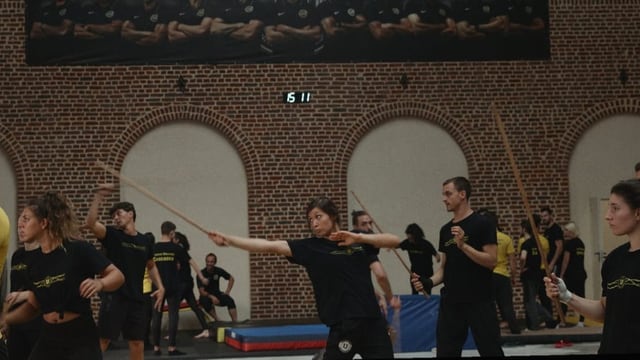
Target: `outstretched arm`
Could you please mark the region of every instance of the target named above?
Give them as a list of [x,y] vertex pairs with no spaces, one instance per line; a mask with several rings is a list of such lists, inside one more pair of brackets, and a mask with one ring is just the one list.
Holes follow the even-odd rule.
[[214,231],[210,231],[207,236],[218,246],[230,246],[242,249],[250,252],[269,253],[277,254],[287,256],[292,256],[291,250],[287,242],[282,240],[271,241],[257,238],[246,238],[232,235],[228,235]]
[[329,239],[333,241],[338,241],[339,245],[348,246],[354,243],[365,243],[380,248],[394,248],[398,247],[401,241],[400,238],[395,235],[386,233],[374,234],[354,233],[347,231],[339,231],[331,234]]

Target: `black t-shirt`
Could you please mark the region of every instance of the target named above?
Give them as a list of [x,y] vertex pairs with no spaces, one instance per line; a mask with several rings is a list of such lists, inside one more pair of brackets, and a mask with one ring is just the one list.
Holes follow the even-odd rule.
[[603,264],[601,272],[602,278],[602,296],[606,298],[605,318],[599,354],[640,354],[640,313],[637,308],[640,301],[640,250],[629,251],[631,245],[627,242],[612,251],[607,257]]
[[446,255],[444,274],[444,288],[440,294],[449,301],[460,303],[480,301],[486,301],[492,299],[492,270],[477,264],[466,255],[458,248],[451,232],[452,226],[460,226],[464,231],[466,243],[478,251],[482,251],[483,246],[489,244],[497,244],[497,234],[496,229],[487,218],[474,212],[456,224],[451,221],[443,226],[440,231],[440,238],[438,251]]
[[31,251],[26,251],[24,247],[23,247],[16,250],[13,254],[11,260],[10,278],[11,284],[10,292],[26,290],[29,286],[30,281],[29,280],[28,270],[32,260],[35,250]]
[[132,300],[144,301],[143,288],[143,282],[147,261],[153,259],[153,249],[151,239],[139,232],[134,236],[127,235],[123,231],[111,226],[107,226],[106,238],[101,241],[106,252],[106,256],[112,261],[117,268],[121,270],[125,277],[125,283],[117,291],[122,295]]
[[328,326],[334,325],[346,319],[369,318],[377,318],[381,316],[371,279],[370,268],[372,257],[365,247],[356,244],[346,247],[340,246],[335,242],[322,238],[313,237],[300,240],[289,240],[288,243],[293,256],[288,258],[290,262],[304,266],[311,280],[320,320]]
[[546,7],[548,0],[508,0],[508,14],[511,22],[526,25],[531,25],[534,19],[538,18],[545,19],[547,16],[548,11]]
[[437,252],[435,248],[430,242],[425,239],[421,239],[415,242],[412,242],[408,239],[406,239],[400,243],[399,248],[408,252],[411,265],[411,271],[423,276],[429,277],[433,275],[433,257],[437,255]]
[[153,258],[156,265],[164,286],[166,295],[173,295],[179,290],[179,286],[181,282],[179,273],[180,263],[186,262],[188,264],[190,257],[185,250],[180,246],[170,241],[168,242],[157,242],[154,246],[154,254]]
[[94,279],[95,275],[100,273],[112,263],[90,243],[83,241],[65,241],[63,245],[46,254],[39,249],[34,250],[29,268],[30,288],[34,293],[42,313],[59,312],[67,311],[82,314],[91,314],[90,299],[81,297],[79,291],[80,283],[88,278]]
[[409,0],[405,7],[405,12],[409,14],[413,13],[419,15],[421,23],[434,24],[444,24],[448,18],[452,17],[452,9],[448,4],[436,1],[431,2],[422,0]]
[[122,20],[123,9],[116,0],[104,7],[97,3],[89,3],[71,10],[71,19],[78,24],[93,24],[100,25],[111,24],[113,21]]
[[210,1],[207,8],[212,17],[216,17],[221,19],[226,23],[237,23],[235,22],[247,23],[252,20],[256,19],[262,21],[268,18],[273,18],[274,10],[274,5],[273,1],[263,0],[218,0],[216,1]]
[[527,254],[524,266],[525,270],[521,272],[521,280],[536,280],[542,278],[541,259],[540,253],[535,240],[532,236],[530,238],[524,241],[521,247],[521,252],[525,250]]
[[564,246],[564,252],[568,252],[570,255],[569,262],[566,269],[565,274],[564,273],[565,278],[582,279],[586,279],[587,275],[584,266],[585,245],[581,239],[576,237],[576,238],[565,241]]
[[316,5],[315,0],[298,0],[294,3],[291,3],[287,0],[276,0],[275,4],[276,11],[272,19],[265,19],[265,25],[273,25],[282,24],[297,28],[302,28],[306,26],[319,26],[321,19],[320,12]]
[[[549,252],[547,255],[547,261],[549,262],[552,260],[557,248],[556,241],[560,240],[563,241],[564,237],[562,229],[556,222],[544,231],[544,236],[548,239],[549,243]],[[557,261],[558,263],[562,261],[560,256]]]
[[319,10],[322,18],[329,17],[333,17],[337,23],[355,23],[357,15],[364,16],[365,12],[365,0],[329,0],[322,2],[319,6]]
[[216,296],[222,293],[220,289],[220,278],[224,278],[228,281],[231,277],[229,273],[223,269],[216,266],[209,272],[206,267],[201,270],[203,276],[209,280],[209,284],[205,286],[198,277],[197,280],[197,284],[199,288],[204,288],[206,292],[215,296]]

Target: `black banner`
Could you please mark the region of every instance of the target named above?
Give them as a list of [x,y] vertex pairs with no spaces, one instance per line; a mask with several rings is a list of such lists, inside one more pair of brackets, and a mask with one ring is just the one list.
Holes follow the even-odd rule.
[[118,64],[170,64],[316,62],[367,62],[501,60],[540,60],[549,58],[548,15],[548,0],[26,0],[27,64],[34,65]]

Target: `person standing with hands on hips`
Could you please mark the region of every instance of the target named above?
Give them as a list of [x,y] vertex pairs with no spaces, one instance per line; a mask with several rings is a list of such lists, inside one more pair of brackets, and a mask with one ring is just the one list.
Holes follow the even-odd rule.
[[397,246],[401,240],[393,234],[358,234],[340,230],[339,210],[331,199],[324,197],[319,197],[309,201],[305,213],[309,228],[313,233],[312,237],[299,240],[278,240],[252,239],[229,235],[214,231],[209,232],[209,238],[219,246],[231,246],[254,252],[271,253],[286,256],[290,262],[304,266],[312,283],[317,308],[320,320],[330,328],[324,355],[324,359],[349,359],[358,354],[363,358],[393,358],[393,349],[386,325],[386,321],[382,316],[376,300],[369,267],[374,258],[362,244],[368,244],[378,247],[392,248]]
[[421,277],[416,274],[412,275],[412,282],[417,291],[430,290],[433,286],[444,283],[441,293],[436,335],[437,357],[460,357],[470,327],[480,356],[504,356],[500,343],[500,332],[492,286],[492,273],[497,261],[497,235],[495,225],[487,218],[474,212],[470,206],[469,200],[472,194],[471,184],[466,178],[458,176],[444,181],[442,191],[443,201],[448,211],[453,213],[453,219],[443,226],[440,231],[439,251],[441,255],[441,267],[429,278]]
[[640,244],[640,180],[633,179],[619,182],[611,188],[608,208],[605,218],[613,234],[617,236],[627,235],[628,241],[624,243],[609,253],[602,266],[601,272],[602,280],[602,293],[601,298],[596,300],[588,299],[573,293],[568,289],[562,278],[558,278],[553,272],[550,277],[544,278],[547,295],[552,298],[556,298],[587,318],[604,323],[601,341],[598,354],[640,354],[640,313],[637,308],[640,301]]

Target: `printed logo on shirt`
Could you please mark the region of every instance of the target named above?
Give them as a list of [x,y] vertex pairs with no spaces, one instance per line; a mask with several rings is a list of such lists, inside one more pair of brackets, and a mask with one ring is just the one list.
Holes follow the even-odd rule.
[[330,254],[333,255],[351,255],[355,253],[362,252],[364,251],[363,247],[358,245],[355,246],[347,247],[343,249],[331,251]]
[[640,279],[632,279],[625,276],[620,277],[620,278],[610,282],[606,285],[608,290],[618,289],[622,289],[628,286],[631,287],[640,287]]
[[147,249],[147,247],[143,245],[138,245],[131,243],[126,242],[122,242],[121,245],[122,247],[126,248],[130,248],[135,250],[146,251]]
[[[447,247],[452,245],[456,245],[457,246],[455,239],[456,238],[452,238],[446,242],[444,246]],[[468,240],[468,236],[465,235],[463,238],[463,241],[466,243]]]
[[348,340],[343,340],[338,343],[338,348],[340,352],[345,353],[345,354],[350,352],[353,346],[351,342]]
[[25,271],[27,269],[27,265],[23,263],[20,263],[16,264],[11,267],[11,271]]
[[153,258],[155,263],[156,262],[174,262],[175,260],[175,255],[174,253],[166,252],[158,252],[160,253],[155,253]]
[[37,288],[48,288],[52,286],[54,284],[60,282],[64,282],[65,280],[65,273],[53,276],[48,276],[46,277],[42,280],[34,282],[33,285]]

